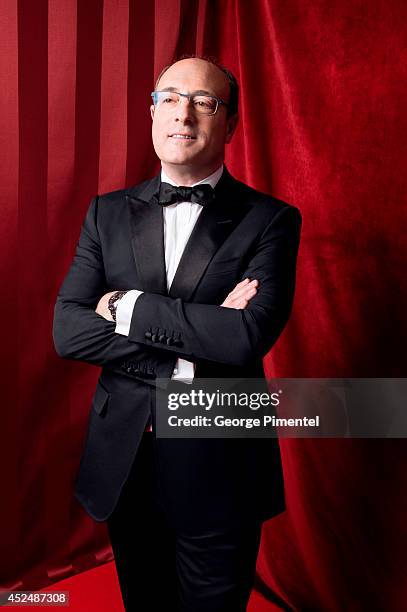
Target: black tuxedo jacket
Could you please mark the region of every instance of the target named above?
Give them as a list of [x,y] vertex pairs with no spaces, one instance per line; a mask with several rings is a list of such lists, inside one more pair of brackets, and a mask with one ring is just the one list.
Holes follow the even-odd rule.
[[[113,511],[128,475],[150,413],[154,420],[156,379],[171,377],[177,357],[188,358],[197,364],[195,378],[264,377],[262,359],[278,338],[289,317],[293,299],[301,217],[297,208],[255,190],[236,180],[225,169],[215,189],[215,201],[202,211],[187,244],[169,292],[166,284],[162,209],[155,198],[160,182],[160,175],[137,186],[96,197],[91,203],[83,225],[74,261],[64,281],[56,302],[53,333],[56,350],[61,357],[88,362],[103,367],[91,408],[87,436],[74,493],[94,520],[105,520]],[[166,509],[175,527],[183,531],[237,525],[254,519],[264,520],[284,510],[284,490],[278,441],[269,439],[155,439],[155,452]],[[136,302],[128,337],[115,334],[115,324],[94,313],[100,296],[111,290],[144,290]],[[219,306],[235,285],[246,277],[258,279],[261,286],[244,311]]]

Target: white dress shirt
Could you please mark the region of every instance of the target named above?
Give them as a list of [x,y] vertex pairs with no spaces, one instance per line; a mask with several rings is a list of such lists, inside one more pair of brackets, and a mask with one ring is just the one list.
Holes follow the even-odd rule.
[[[163,207],[165,260],[167,283],[167,289],[169,290],[177,270],[183,252],[197,220],[203,208],[200,204],[189,202],[180,202]],[[138,290],[129,290],[118,302],[116,313],[116,333],[128,336],[135,302],[142,292]],[[195,368],[195,364],[185,359],[177,359],[171,379],[189,384],[193,382]],[[223,164],[214,173],[191,186],[207,183],[214,188],[218,182],[223,172]],[[169,178],[162,168],[161,173],[161,181],[176,186],[180,186]]]

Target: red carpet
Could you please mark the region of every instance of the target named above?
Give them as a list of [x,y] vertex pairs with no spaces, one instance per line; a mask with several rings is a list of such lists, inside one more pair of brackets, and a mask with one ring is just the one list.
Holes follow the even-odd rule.
[[[40,592],[59,591],[68,591],[70,599],[69,607],[57,606],[62,610],[69,610],[69,612],[125,612],[121,600],[120,590],[114,563],[110,562],[93,569],[74,576],[54,584],[52,587],[48,587]],[[257,593],[253,593],[248,608],[248,612],[276,612],[278,608],[269,603]],[[40,607],[24,606],[24,610],[34,610],[38,611]]]

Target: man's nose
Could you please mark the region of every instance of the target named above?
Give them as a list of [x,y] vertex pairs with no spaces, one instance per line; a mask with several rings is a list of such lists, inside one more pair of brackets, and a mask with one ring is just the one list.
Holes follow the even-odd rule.
[[176,109],[176,120],[183,121],[192,121],[194,118],[194,112],[192,104],[188,98],[181,98],[178,103]]

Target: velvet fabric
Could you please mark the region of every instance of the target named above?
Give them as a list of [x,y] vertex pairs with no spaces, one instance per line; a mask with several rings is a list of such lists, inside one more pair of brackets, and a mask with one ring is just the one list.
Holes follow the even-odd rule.
[[[294,311],[286,330],[265,361],[267,373],[283,377],[388,377],[405,376],[406,306],[406,173],[406,4],[400,0],[255,0],[85,0],[3,0],[0,5],[1,127],[1,267],[3,278],[2,322],[2,482],[0,587],[35,589],[113,558],[104,525],[94,523],[71,496],[98,369],[58,359],[52,346],[51,323],[56,294],[71,261],[85,212],[93,195],[124,187],[153,176],[159,167],[151,145],[149,106],[155,75],[177,55],[197,52],[216,57],[235,73],[241,85],[240,125],[227,151],[227,165],[233,176],[301,208],[303,223]],[[278,608],[301,610],[396,610],[405,607],[406,446],[404,440],[285,440],[281,442],[287,495],[287,512],[264,525],[256,588]]]

